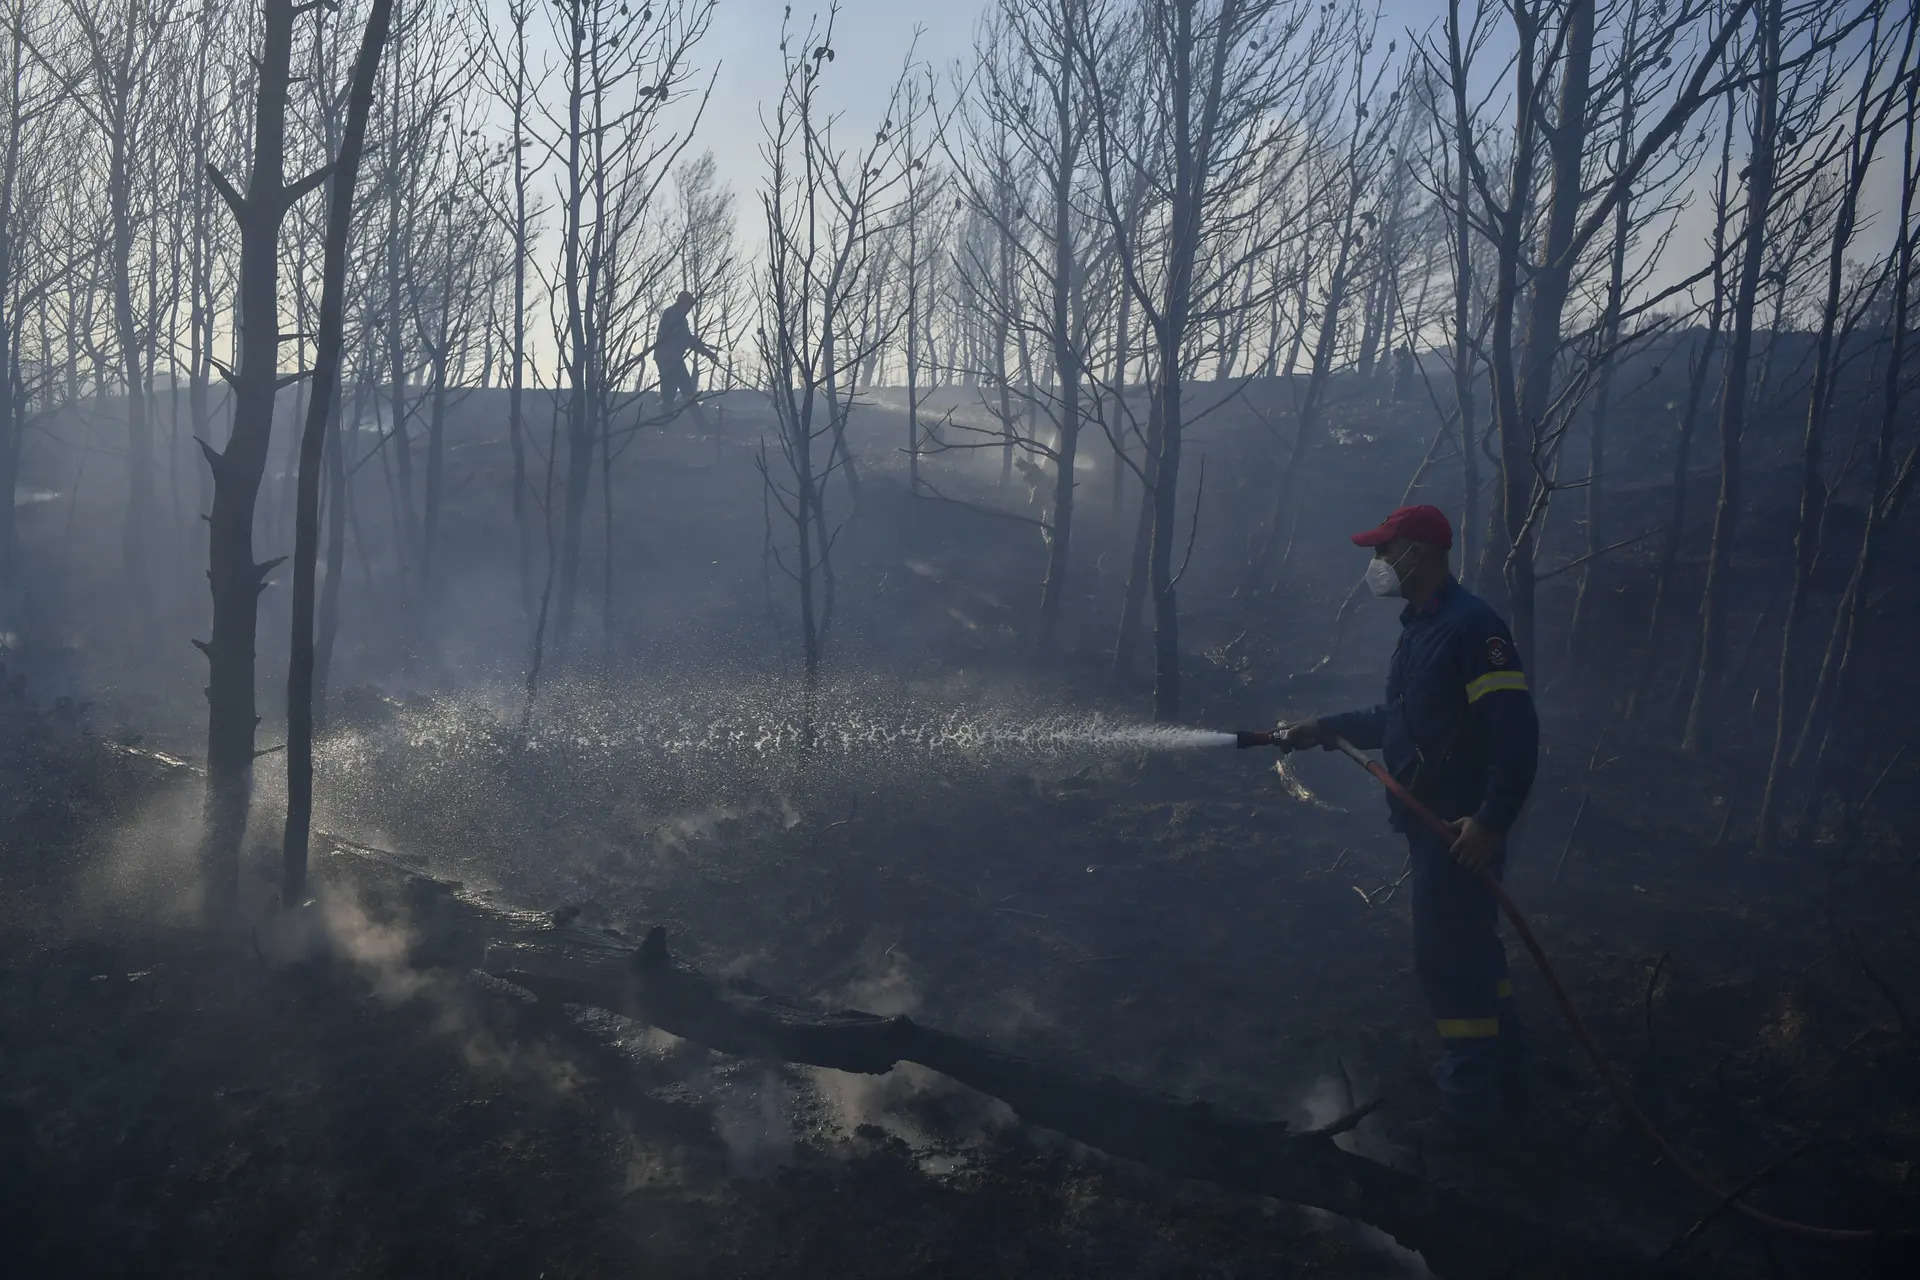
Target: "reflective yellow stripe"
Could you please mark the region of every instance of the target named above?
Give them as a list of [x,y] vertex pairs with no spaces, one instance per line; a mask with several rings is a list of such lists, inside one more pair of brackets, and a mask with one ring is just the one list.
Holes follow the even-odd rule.
[[1514,993],[1513,982],[1509,979],[1502,979],[1497,983],[1496,996],[1503,999],[1512,997]]
[[1445,1039],[1490,1038],[1499,1036],[1499,1019],[1495,1017],[1462,1019],[1438,1019],[1436,1025],[1440,1036]]
[[1519,671],[1497,671],[1485,674],[1468,683],[1466,687],[1467,701],[1471,704],[1491,692],[1505,690],[1528,691],[1525,674]]

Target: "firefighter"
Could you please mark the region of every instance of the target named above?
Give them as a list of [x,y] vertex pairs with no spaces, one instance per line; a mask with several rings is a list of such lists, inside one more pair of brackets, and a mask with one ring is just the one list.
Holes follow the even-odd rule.
[[682,290],[674,303],[663,311],[656,335],[654,357],[660,380],[663,413],[671,413],[677,401],[683,399],[699,424],[705,429],[705,418],[696,401],[697,385],[685,362],[686,353],[693,351],[718,364],[720,356],[692,333],[688,317],[696,299],[691,292]]
[[1406,599],[1383,704],[1290,726],[1281,737],[1287,747],[1332,747],[1335,737],[1382,752],[1385,765],[1420,800],[1453,825],[1452,841],[1441,839],[1390,798],[1390,822],[1410,843],[1415,969],[1443,1047],[1435,1075],[1443,1103],[1435,1124],[1445,1135],[1478,1142],[1526,1107],[1524,1054],[1493,893],[1478,873],[1503,874],[1507,837],[1527,798],[1536,770],[1539,722],[1509,629],[1493,609],[1454,578],[1447,562],[1453,531],[1441,510],[1425,505],[1398,508],[1376,529],[1352,536],[1354,544],[1374,551],[1365,576],[1375,595]]

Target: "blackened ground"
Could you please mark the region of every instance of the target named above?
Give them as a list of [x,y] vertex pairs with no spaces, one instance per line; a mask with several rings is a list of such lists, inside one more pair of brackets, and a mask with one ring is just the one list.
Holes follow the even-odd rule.
[[[1346,1226],[1111,1166],[919,1086],[878,1090],[722,1063],[681,1047],[614,1062],[522,1021],[458,973],[385,967],[294,968],[166,926],[171,883],[125,864],[165,853],[167,832],[134,841],[192,782],[101,746],[50,712],[15,712],[4,735],[1,1189],[42,1273],[877,1275],[1390,1275],[1407,1264]],[[578,904],[587,923],[669,926],[678,952],[791,994],[896,1011],[1038,1056],[1096,1067],[1247,1113],[1310,1122],[1382,1093],[1390,1105],[1352,1140],[1384,1157],[1432,1100],[1404,895],[1367,904],[1402,863],[1369,783],[1340,758],[1312,753],[1292,765],[1325,808],[1298,798],[1250,751],[864,775],[800,796],[751,786],[715,813],[635,792],[621,805],[586,803],[554,777],[435,741],[373,762],[391,784],[348,837],[386,845],[537,911]],[[1635,722],[1615,714],[1640,666],[1653,539],[1608,559],[1603,600],[1576,658],[1551,628],[1529,659],[1541,686],[1547,755],[1510,881],[1601,1041],[1672,1137],[1729,1182],[1774,1166],[1752,1197],[1775,1212],[1862,1227],[1920,1220],[1920,1045],[1914,1024],[1920,758],[1897,754],[1920,698],[1912,665],[1888,640],[1916,621],[1911,592],[1878,599],[1864,685],[1876,695],[1848,734],[1855,769],[1884,777],[1852,841],[1825,814],[1792,823],[1780,856],[1754,855],[1746,826],[1769,734],[1792,437],[1756,430],[1749,543],[1736,563],[1732,695],[1712,753],[1673,750],[1712,478],[1699,474],[1675,612]],[[1108,513],[1102,455],[1094,448],[1064,658],[1033,663],[1017,635],[1032,610],[1044,551],[1030,527],[902,493],[898,417],[884,404],[862,418],[868,489],[842,540],[837,668],[932,697],[1138,710],[1140,689],[1104,679],[1130,512]],[[1394,636],[1393,609],[1368,601],[1337,641],[1329,622],[1358,570],[1344,536],[1393,503],[1424,446],[1413,411],[1354,400],[1315,466],[1289,591],[1247,590],[1242,555],[1266,507],[1272,442],[1224,409],[1196,433],[1209,490],[1184,603],[1189,721],[1229,729],[1373,698]],[[763,595],[762,522],[745,407],[723,441],[648,436],[623,465],[612,647],[630,687],[792,665],[788,597]],[[388,583],[363,595],[353,560],[338,687],[341,725],[381,714],[376,688],[423,702],[513,673],[520,659],[499,425],[476,395],[472,436],[453,450],[447,588],[427,618]],[[1535,1212],[1662,1248],[1714,1205],[1649,1155],[1555,1019],[1538,978],[1511,948],[1541,1060],[1537,1110],[1514,1155],[1464,1177]],[[154,671],[117,658],[111,628],[69,625],[37,700],[70,687],[96,699],[95,726],[192,754],[199,675],[183,642]],[[1903,1275],[1902,1259],[1769,1239],[1724,1214],[1683,1247],[1699,1275]],[[35,532],[57,603],[110,593],[115,559],[60,540],[84,497]],[[1629,441],[1611,518],[1624,537],[1664,518],[1664,453]],[[1025,511],[1023,496],[948,457],[942,489]],[[281,602],[264,609],[263,708],[273,707]],[[1580,552],[1577,505],[1563,502],[1546,563]],[[1565,613],[1568,574],[1543,588],[1543,617]],[[583,643],[604,645],[592,591]],[[1452,458],[1425,495],[1448,503]]]

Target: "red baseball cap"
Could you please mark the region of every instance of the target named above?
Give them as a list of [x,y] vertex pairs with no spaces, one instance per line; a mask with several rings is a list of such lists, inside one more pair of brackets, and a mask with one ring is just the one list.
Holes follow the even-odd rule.
[[1453,538],[1450,522],[1438,508],[1430,505],[1414,505],[1396,509],[1377,528],[1352,535],[1352,542],[1359,547],[1377,547],[1398,537],[1434,546],[1443,550],[1450,549]]

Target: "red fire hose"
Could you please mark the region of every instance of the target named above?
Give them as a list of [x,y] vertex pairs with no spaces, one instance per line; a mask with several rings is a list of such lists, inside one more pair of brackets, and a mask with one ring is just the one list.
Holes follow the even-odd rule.
[[[1573,1034],[1613,1096],[1665,1159],[1689,1180],[1724,1204],[1756,1223],[1797,1235],[1834,1242],[1862,1242],[1915,1236],[1913,1229],[1883,1231],[1826,1227],[1778,1217],[1744,1204],[1740,1198],[1742,1191],[1726,1191],[1680,1154],[1634,1099],[1607,1060],[1558,977],[1553,966],[1529,924],[1497,878],[1483,870],[1478,872],[1537,966]],[[1419,801],[1380,764],[1343,738],[1334,736],[1331,745],[1365,769],[1425,826],[1452,843],[1456,828]],[[1277,732],[1269,740],[1275,745],[1283,745]]]

